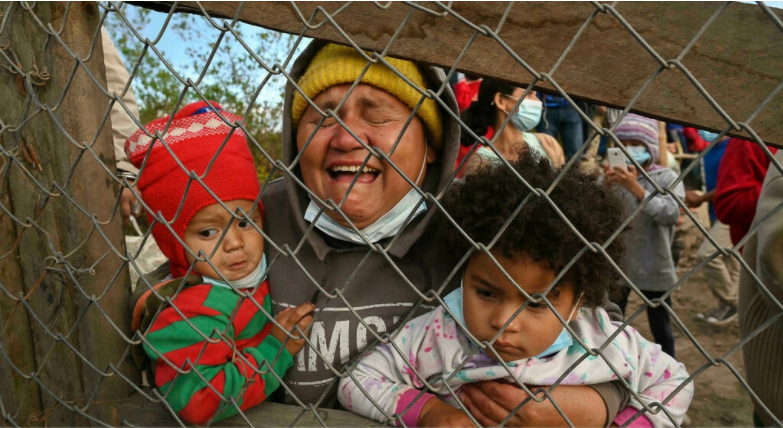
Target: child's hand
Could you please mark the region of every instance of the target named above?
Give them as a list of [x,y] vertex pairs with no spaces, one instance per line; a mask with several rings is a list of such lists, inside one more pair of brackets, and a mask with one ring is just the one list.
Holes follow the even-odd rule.
[[473,427],[475,426],[467,415],[461,410],[457,409],[437,398],[431,398],[423,406],[419,415],[418,426],[421,427]]
[[[313,304],[308,302],[300,305],[295,308],[287,308],[278,314],[276,318],[279,323],[289,332],[296,337],[300,334],[295,330],[295,326],[299,326],[302,331],[305,331],[312,321],[312,311],[316,308]],[[305,344],[304,338],[296,340],[290,338],[286,333],[276,326],[272,325],[270,333],[282,343],[292,356],[297,354]]]
[[616,167],[613,169],[607,168],[605,172],[605,182],[609,185],[619,185],[625,188],[629,191],[641,201],[644,197],[645,192],[637,180],[638,175],[634,165],[627,165],[627,169]]

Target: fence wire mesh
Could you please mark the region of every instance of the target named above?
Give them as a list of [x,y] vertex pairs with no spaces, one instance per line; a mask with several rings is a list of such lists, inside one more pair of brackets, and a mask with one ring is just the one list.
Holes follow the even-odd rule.
[[[456,408],[475,426],[543,423],[531,415],[538,410],[570,426],[597,423],[579,412],[589,393],[571,386],[592,383],[617,386],[599,393],[623,426],[645,417],[657,426],[783,424],[780,357],[783,332],[780,163],[772,143],[782,144],[780,126],[753,127],[780,109],[781,73],[733,84],[754,93],[753,84],[769,87],[757,103],[742,110],[711,95],[688,61],[705,33],[733,18],[753,14],[757,31],[783,39],[782,15],[761,2],[736,12],[731,3],[688,5],[690,40],[679,50],[653,48],[647,27],[624,16],[622,3],[579,4],[585,10],[547,66],[506,39],[509,27],[548,33],[545,23],[527,28],[520,23],[542,4],[504,4],[497,15],[479,15],[480,7],[450,3],[373,3],[361,7],[395,16],[362,31],[384,42],[381,49],[361,50],[366,35],[342,28],[346,20],[364,23],[354,3],[303,8],[298,4],[33,3],[0,3],[0,47],[3,103],[0,114],[0,407],[5,425],[212,425],[316,425],[423,424],[422,402],[432,393]],[[617,147],[639,173],[638,194],[620,222],[595,242],[580,226],[591,213],[564,209],[558,191],[576,169],[604,174],[605,147]],[[588,109],[560,79],[575,54],[584,59],[586,33],[609,25],[622,29],[647,56],[644,64],[624,64],[643,76],[613,93],[591,94],[596,104]],[[538,289],[523,281],[511,255],[494,246],[514,230],[519,213],[537,204],[549,207],[552,219],[569,237],[551,236],[551,241],[575,239],[580,249]],[[601,260],[626,287],[625,316],[600,344],[575,325],[558,294],[584,260]],[[541,133],[534,140],[559,169],[548,183],[518,169],[502,135],[517,126],[517,114],[537,91],[550,97],[539,129],[556,127],[554,112],[569,110],[586,128],[571,147],[561,131],[565,164],[557,166],[558,149]],[[676,73],[678,90],[691,98],[668,101],[700,109],[687,120],[675,116],[679,108],[663,104],[654,116],[717,131],[690,154],[683,134],[662,132],[661,156],[674,160],[652,168],[617,131],[629,114],[667,90],[657,83]],[[488,238],[478,238],[445,201],[489,158],[525,197],[497,194],[490,197],[515,200],[507,213],[476,209],[485,216],[504,216]],[[510,286],[521,303],[508,314],[496,313],[491,335],[477,329],[467,306],[450,304],[469,266]],[[514,63],[516,73],[493,76],[522,85],[492,98],[494,136],[474,127],[453,93],[467,90],[480,62]],[[353,54],[357,75],[324,92],[303,79],[311,36],[328,27]],[[436,23],[421,32],[453,26],[469,30],[468,38],[431,37],[434,49],[457,52],[442,73],[414,74],[392,55],[422,18]],[[645,260],[613,259],[613,244],[630,240],[648,217],[664,225],[666,240],[640,244],[651,259],[681,249],[675,280],[648,284],[637,269]],[[566,359],[514,355],[508,342],[523,321],[542,323],[547,315],[574,340]],[[613,358],[637,329],[651,342],[654,334],[669,341],[687,372],[672,383],[665,364]],[[261,188],[248,205],[220,199],[243,185],[209,173],[234,166],[238,178],[241,160],[225,161],[237,137],[248,140]],[[726,151],[720,168],[731,168],[735,215],[713,225],[703,202],[715,186],[708,164],[718,151]],[[195,197],[218,200],[214,216],[228,226],[194,232],[213,241],[200,247],[180,224]],[[431,346],[413,342],[417,322],[452,322],[442,360],[427,360]],[[176,144],[209,128],[222,137],[200,168],[190,166]],[[166,157],[174,169],[154,179],[173,211],[161,211],[138,190],[156,155]],[[488,410],[458,392],[464,383],[505,378],[493,391],[520,391],[505,398],[487,392],[499,404]],[[192,102],[212,100],[222,105],[197,111],[210,122],[168,120],[144,128],[151,120],[174,114]],[[286,22],[255,21],[288,31],[281,34],[247,23],[275,8],[287,8]],[[160,248],[183,247],[184,272],[166,266]],[[241,288],[234,272],[263,272],[270,285]],[[304,301],[313,304],[311,324],[297,324],[293,314]],[[474,53],[487,40],[500,47],[503,59]],[[448,228],[465,246],[444,248],[441,231]],[[247,258],[224,264],[223,254],[245,245]],[[377,111],[403,102],[405,114],[392,120]],[[661,375],[644,390],[627,363],[648,377]],[[176,174],[185,190],[182,198],[166,183]],[[423,51],[407,58],[422,65],[435,61]],[[657,212],[664,197],[670,202],[667,221]],[[658,178],[666,165],[676,170],[668,181]],[[405,90],[382,85],[390,80],[404,82]],[[345,411],[345,407],[376,419],[374,423]],[[719,291],[722,280],[733,284],[736,291]],[[155,244],[153,228],[169,237]],[[664,27],[665,17],[651,15],[648,19]],[[704,110],[721,122],[702,122]],[[660,351],[638,350],[640,355],[659,357]],[[522,370],[529,364],[549,378]],[[483,152],[456,158],[458,150]],[[323,59],[327,75],[337,67]],[[357,79],[374,82],[373,93]],[[736,323],[738,283],[740,326]],[[238,235],[254,237],[236,245]],[[489,286],[483,296],[501,292]]]

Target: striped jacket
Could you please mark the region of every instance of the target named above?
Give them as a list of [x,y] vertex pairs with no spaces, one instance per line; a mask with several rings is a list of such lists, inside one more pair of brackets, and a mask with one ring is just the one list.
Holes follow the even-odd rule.
[[203,284],[185,288],[173,299],[173,305],[165,308],[155,319],[147,333],[144,349],[151,360],[156,384],[172,409],[186,421],[200,425],[216,421],[238,414],[239,409],[245,410],[262,402],[280,385],[280,379],[293,364],[293,357],[276,338],[269,334],[271,327],[267,314],[271,314],[268,281],[264,280],[256,289],[249,289],[241,295],[226,286]]

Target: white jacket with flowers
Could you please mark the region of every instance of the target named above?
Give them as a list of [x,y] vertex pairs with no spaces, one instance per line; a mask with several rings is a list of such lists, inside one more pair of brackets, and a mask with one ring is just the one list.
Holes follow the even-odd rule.
[[[338,396],[344,407],[356,413],[383,422],[388,418],[363,394],[363,389],[388,415],[421,409],[403,398],[426,388],[413,369],[434,388],[428,392],[435,394],[444,401],[456,406],[456,399],[444,385],[444,380],[456,393],[463,384],[498,379],[513,381],[509,372],[493,358],[478,350],[449,314],[442,307],[408,322],[393,342],[405,357],[401,356],[391,344],[381,345],[366,353],[352,372],[358,383],[347,377],[341,382]],[[571,370],[571,366],[587,352],[576,340],[572,346],[548,357],[523,359],[507,364],[514,377],[522,384],[544,386],[552,385],[566,373],[559,385],[584,385],[610,382],[622,377],[645,404],[662,403],[677,423],[681,423],[693,397],[693,382],[687,382],[678,393],[672,394],[689,376],[683,365],[661,351],[661,347],[643,338],[633,327],[627,326],[604,350],[605,359],[600,356],[588,356]],[[569,324],[579,338],[592,349],[600,348],[621,324],[612,323],[604,310],[582,308],[578,312],[577,318]],[[655,414],[644,413],[655,427],[672,427],[674,423],[662,410]],[[644,407],[632,393],[630,406],[640,410]],[[413,415],[412,421],[417,421],[417,414]],[[617,373],[611,369],[607,361],[614,367]]]

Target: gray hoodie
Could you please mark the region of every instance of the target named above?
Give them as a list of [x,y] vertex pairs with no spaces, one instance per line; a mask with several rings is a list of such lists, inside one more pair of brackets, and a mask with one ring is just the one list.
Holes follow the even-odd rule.
[[[656,194],[641,210],[629,225],[630,229],[622,235],[626,245],[626,254],[621,266],[628,277],[641,290],[661,292],[671,289],[677,281],[671,250],[675,226],[679,216],[679,206],[672,195]],[[657,167],[646,172],[660,188],[667,189],[676,180],[677,174],[669,168]],[[628,190],[618,187],[622,193],[627,215],[631,214],[641,203]],[[641,174],[637,181],[645,190],[645,199],[655,190],[654,185]],[[655,167],[658,157],[658,146],[646,145],[652,157],[649,163]],[[681,182],[671,190],[681,198],[685,196],[683,183]]]

